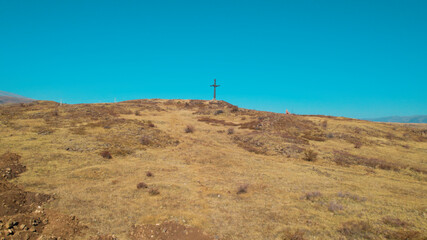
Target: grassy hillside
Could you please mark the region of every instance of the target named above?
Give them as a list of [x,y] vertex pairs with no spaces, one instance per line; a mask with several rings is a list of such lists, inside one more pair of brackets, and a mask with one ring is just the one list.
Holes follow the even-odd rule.
[[[0,147],[2,179],[0,190],[4,200],[26,195],[33,197],[17,205],[3,201],[0,219],[0,236],[6,236],[8,229],[13,229],[15,235],[8,235],[9,240],[18,234],[31,238],[59,236],[74,239],[336,239],[426,239],[427,213],[427,124],[390,124],[335,117],[286,115],[242,109],[222,101],[174,100],[137,100],[111,104],[58,105],[58,103],[41,101],[32,103],[0,106]],[[38,217],[40,221],[35,232],[20,228],[21,222],[27,222]],[[19,222],[16,227],[7,228],[8,221]]]

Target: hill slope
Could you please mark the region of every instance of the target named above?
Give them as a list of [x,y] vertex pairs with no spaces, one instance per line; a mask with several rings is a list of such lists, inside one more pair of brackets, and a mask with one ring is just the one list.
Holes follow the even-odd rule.
[[[9,202],[0,203],[0,219],[5,223],[9,221],[26,222],[37,217],[41,220],[34,233],[12,227],[16,234],[29,234],[31,238],[59,236],[80,239],[113,239],[113,234],[120,239],[425,239],[427,222],[425,201],[427,189],[427,125],[390,124],[335,117],[286,115],[242,109],[222,101],[176,100],[163,100],[155,99],[106,104],[60,105],[54,102],[37,101],[29,104],[0,106],[0,163],[0,176],[5,177],[0,184],[0,195]],[[24,194],[34,200],[16,204],[15,198]],[[5,236],[6,225],[2,226],[0,236]]]
[[31,99],[15,94],[3,91],[0,91],[0,104],[13,103],[26,103],[34,101],[35,100]]
[[418,115],[416,116],[398,116],[384,117],[380,118],[366,119],[367,120],[378,122],[388,122],[407,123],[427,123],[427,115]]

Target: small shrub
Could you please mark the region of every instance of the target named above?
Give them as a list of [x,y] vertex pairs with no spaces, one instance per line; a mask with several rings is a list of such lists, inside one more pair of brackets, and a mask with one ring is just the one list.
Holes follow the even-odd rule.
[[287,230],[283,233],[283,237],[280,239],[287,240],[305,240],[304,236],[305,232],[299,229],[298,229],[294,231],[288,230]]
[[216,111],[215,111],[214,115],[218,115],[224,113],[224,111],[222,110],[218,110]]
[[354,148],[358,148],[357,149],[361,148],[363,144],[362,143],[361,141],[358,141],[354,143]]
[[389,225],[393,227],[406,227],[410,225],[407,222],[403,221],[398,218],[394,218],[390,216],[387,216],[382,219],[382,221],[383,223]]
[[138,110],[136,111],[135,112],[136,117],[137,116],[141,116],[141,114],[139,110]]
[[149,194],[153,196],[155,195],[159,195],[160,193],[158,189],[156,188],[152,188],[149,190]]
[[329,121],[326,120],[322,121],[321,125],[323,129],[326,129],[328,124],[328,122]]
[[185,133],[193,133],[195,130],[193,126],[189,125],[185,128],[184,132],[185,130]]
[[147,123],[149,127],[153,128],[154,127],[155,127],[154,123],[152,121],[148,121]]
[[406,240],[415,239],[426,239],[424,238],[420,238],[420,232],[412,230],[399,229],[398,231],[390,231],[385,234],[386,239]]
[[102,151],[100,154],[103,158],[108,159],[112,159],[112,156],[109,151],[105,150],[106,151]]
[[342,224],[342,226],[338,231],[345,236],[350,238],[351,239],[375,239],[376,233],[376,232],[373,228],[368,222],[362,221],[354,222],[356,221],[350,221]]
[[55,130],[48,126],[39,126],[41,127],[37,127],[36,130],[37,134],[42,135],[48,135],[52,134]]
[[234,129],[233,128],[229,128],[227,131],[228,135],[230,135],[234,134]]
[[137,184],[137,189],[149,188],[148,187],[148,185],[146,183],[142,182],[141,182]]
[[385,170],[389,170],[398,171],[402,168],[405,166],[398,163],[388,162],[384,160],[380,159],[372,158],[368,158],[360,156],[353,155],[349,153],[341,151],[335,151],[333,160],[336,164],[344,166],[357,165],[361,165],[373,168],[379,168]]
[[319,191],[315,191],[313,192],[307,192],[303,197],[302,195],[301,199],[309,200],[313,200],[318,197],[321,197],[322,195]]
[[307,149],[304,153],[304,155],[303,160],[313,162],[317,160],[317,156],[318,154],[312,150],[310,148],[308,151]]
[[147,135],[143,135],[145,136],[142,136],[140,142],[141,144],[146,146],[151,144],[152,142],[151,137]]
[[340,204],[334,201],[330,201],[332,202],[329,202],[328,206],[328,210],[335,213],[336,212],[343,210],[343,206]]
[[347,198],[351,199],[355,201],[363,202],[367,200],[365,197],[360,197],[359,195],[355,194],[346,193],[338,192],[337,196],[343,198]]
[[247,184],[243,184],[238,187],[237,194],[240,194],[247,193],[247,190],[249,185]]
[[147,177],[154,177],[153,173],[149,171],[147,171],[146,174]]
[[238,112],[239,108],[236,106],[235,106],[229,111],[233,113],[234,113]]

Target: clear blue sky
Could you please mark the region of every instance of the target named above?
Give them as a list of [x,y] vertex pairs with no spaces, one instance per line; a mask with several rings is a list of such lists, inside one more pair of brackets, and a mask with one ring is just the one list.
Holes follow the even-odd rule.
[[282,112],[288,109],[292,112],[304,114],[321,114],[362,118],[395,115],[427,114],[427,1],[423,0],[346,0],[242,1],[187,1],[183,0],[167,1],[125,0],[121,1],[39,0],[0,0],[0,90],[16,93],[32,98],[58,101],[62,98],[66,103],[107,102],[145,98],[192,99],[212,99],[212,79],[218,79],[218,98],[245,108]]

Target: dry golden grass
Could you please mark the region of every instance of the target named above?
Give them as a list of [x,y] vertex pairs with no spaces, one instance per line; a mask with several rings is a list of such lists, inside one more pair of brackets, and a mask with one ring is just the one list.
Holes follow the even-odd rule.
[[[9,151],[22,155],[20,161],[28,170],[12,181],[31,191],[53,195],[55,199],[44,207],[77,216],[87,226],[85,238],[97,235],[115,235],[121,239],[128,239],[132,226],[173,221],[199,228],[222,239],[425,239],[427,222],[427,164],[427,125],[411,125],[376,123],[351,119],[321,116],[292,116],[242,109],[227,103],[190,100],[130,100],[114,104],[59,105],[53,102],[38,102],[29,104],[0,106],[0,155]],[[311,150],[317,153],[317,161],[304,161],[304,152]],[[184,133],[188,125],[194,129],[191,134]],[[336,164],[340,156],[345,164]],[[143,182],[147,187],[136,187]],[[112,157],[105,157],[105,151]],[[234,131],[229,134],[231,125]]]

